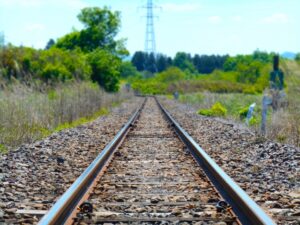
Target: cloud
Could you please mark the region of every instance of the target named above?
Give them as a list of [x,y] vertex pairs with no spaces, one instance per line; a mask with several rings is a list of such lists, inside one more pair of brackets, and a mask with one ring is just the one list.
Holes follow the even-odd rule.
[[32,32],[41,31],[46,29],[45,25],[41,24],[27,24],[24,29],[25,31]]
[[208,21],[213,24],[218,24],[222,22],[222,18],[219,16],[210,16],[209,18],[208,16]]
[[165,4],[161,4],[161,6],[164,11],[175,12],[187,12],[196,11],[200,9],[201,8],[199,3],[163,3]]
[[287,15],[283,13],[276,13],[278,14],[274,14],[270,16],[263,18],[261,22],[267,24],[285,24],[289,22],[289,18],[288,15]]

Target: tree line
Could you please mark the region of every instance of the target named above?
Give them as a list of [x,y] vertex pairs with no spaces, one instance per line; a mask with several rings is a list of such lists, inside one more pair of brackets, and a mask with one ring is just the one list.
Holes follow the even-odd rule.
[[97,83],[107,91],[114,92],[118,90],[121,71],[122,58],[129,55],[129,53],[124,46],[124,40],[115,40],[119,30],[121,21],[119,12],[114,12],[105,7],[104,8],[92,7],[92,8],[83,8],[78,16],[79,21],[85,26],[82,30],[75,30],[55,41],[51,38],[44,50],[39,50],[32,48],[8,45],[0,49],[0,78],[10,81],[14,79],[23,80],[30,82],[31,79],[40,80],[43,82],[51,84],[58,82],[65,82],[71,80],[79,80],[90,79]]
[[172,66],[177,67],[183,71],[191,73],[195,73],[208,74],[212,72],[217,69],[223,69],[223,66],[229,56],[227,55],[203,55],[195,54],[193,57],[191,54],[183,52],[179,52],[172,58],[168,56],[161,54],[154,55],[153,53],[147,53],[140,51],[135,52],[131,60],[132,63],[136,68],[139,72],[146,71],[152,73],[159,73],[163,71]]

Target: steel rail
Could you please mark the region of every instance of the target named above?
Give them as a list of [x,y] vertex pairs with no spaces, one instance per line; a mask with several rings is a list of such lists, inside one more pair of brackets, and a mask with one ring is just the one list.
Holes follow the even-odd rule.
[[135,112],[129,120],[117,134],[114,138],[103,150],[97,157],[80,176],[69,188],[61,197],[52,207],[49,211],[41,220],[38,224],[41,225],[57,225],[64,224],[68,218],[76,208],[81,199],[88,190],[94,180],[106,164],[106,163],[113,153],[119,144],[126,135],[130,128],[137,119],[145,104],[146,100],[143,103]]
[[180,138],[186,145],[196,160],[214,185],[223,197],[230,205],[242,224],[251,225],[274,225],[275,223],[253,200],[249,197],[247,193],[238,186],[213,160],[193,139],[179,124],[155,97],[156,101],[160,108],[163,112],[167,119],[171,124]]

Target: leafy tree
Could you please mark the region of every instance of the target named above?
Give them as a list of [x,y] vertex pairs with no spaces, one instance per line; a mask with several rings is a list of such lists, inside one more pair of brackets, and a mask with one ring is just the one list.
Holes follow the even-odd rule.
[[170,62],[169,64],[168,57],[161,54],[160,54],[156,56],[156,65],[158,72],[161,72],[167,69],[171,64]]
[[145,63],[145,70],[149,71],[149,72],[153,73],[157,72],[156,59],[154,53],[150,53],[149,55],[148,53]]
[[300,53],[298,53],[295,58],[295,60],[300,62]]
[[156,78],[161,82],[166,83],[168,83],[183,80],[185,77],[185,73],[180,70],[179,68],[175,67],[169,67],[167,70],[162,72],[163,73],[158,74]]
[[252,61],[249,65],[241,63],[238,63],[237,68],[237,70],[239,73],[237,80],[238,82],[245,83],[249,83],[254,84],[260,76],[261,75],[260,71],[262,67],[262,63],[258,61]]
[[51,47],[55,45],[55,41],[52,39],[50,39],[47,44],[45,48],[45,50],[47,50],[51,48]]
[[120,73],[122,78],[135,77],[139,76],[140,75],[136,68],[133,66],[131,62],[122,62],[121,66],[120,67]]
[[173,61],[173,66],[175,66],[179,68],[184,71],[184,70],[188,70],[190,72],[195,72],[195,68],[191,61],[191,55],[183,52],[178,52],[175,57]]
[[106,6],[102,9],[97,7],[93,7],[91,8],[84,8],[78,16],[79,21],[83,23],[84,29],[80,31],[74,31],[58,40],[57,47],[67,49],[74,49],[79,47],[85,52],[91,52],[96,49],[99,48],[105,49],[107,51],[120,56],[128,53],[123,46],[124,42],[121,40],[116,41],[115,38],[119,30],[120,26],[120,12],[111,12]]
[[118,57],[111,54],[107,51],[99,48],[89,54],[88,59],[89,62],[92,68],[92,73],[91,77],[93,81],[95,81],[107,91],[110,92],[114,92],[118,91],[119,87],[120,69],[121,64],[121,60]]
[[135,52],[131,61],[134,66],[135,66],[138,71],[140,71],[140,72],[145,70],[145,68],[146,54],[144,52],[140,51],[136,52]]

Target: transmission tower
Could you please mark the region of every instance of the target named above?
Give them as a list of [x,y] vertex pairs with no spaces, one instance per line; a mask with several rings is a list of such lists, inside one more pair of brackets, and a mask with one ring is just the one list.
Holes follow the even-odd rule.
[[147,10],[147,14],[146,18],[147,20],[146,25],[146,29],[145,48],[145,52],[149,53],[156,53],[156,42],[155,38],[154,19],[154,9],[155,7],[153,3],[153,0],[147,0],[147,4],[145,7]]

